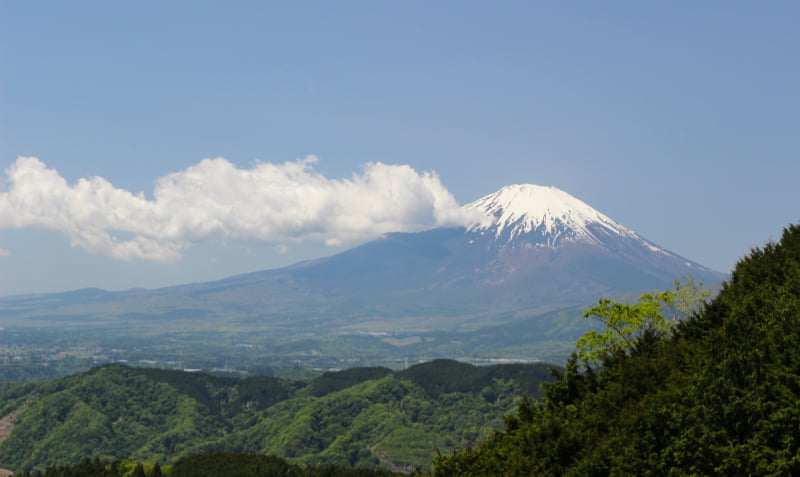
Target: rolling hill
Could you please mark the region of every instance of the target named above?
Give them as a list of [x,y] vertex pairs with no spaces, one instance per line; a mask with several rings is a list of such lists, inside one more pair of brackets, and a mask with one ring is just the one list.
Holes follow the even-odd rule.
[[512,409],[520,392],[538,398],[540,383],[551,380],[548,365],[502,365],[479,367],[447,360],[435,360],[396,373],[384,368],[354,368],[338,372],[329,372],[311,380],[293,381],[268,377],[229,378],[180,371],[108,365],[48,382],[0,384],[0,417],[10,424],[10,432],[0,442],[0,467],[24,472],[54,465],[76,464],[87,458],[108,460],[131,459],[140,461],[170,463],[183,456],[209,452],[243,452],[279,456],[301,464],[394,469],[429,468],[436,447],[444,450],[473,444],[501,426],[501,416]]

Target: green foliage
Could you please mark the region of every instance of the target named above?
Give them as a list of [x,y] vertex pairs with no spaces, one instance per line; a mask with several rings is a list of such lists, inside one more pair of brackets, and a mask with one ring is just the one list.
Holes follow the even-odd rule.
[[541,397],[540,383],[550,380],[549,376],[552,365],[544,364],[523,365],[519,364],[484,366],[476,366],[451,360],[440,359],[417,365],[396,374],[398,378],[408,380],[422,387],[430,395],[435,397],[447,393],[479,393],[486,387],[495,384],[499,380],[507,379],[512,380],[522,386],[522,391],[530,397]]
[[674,280],[674,289],[655,293],[646,293],[639,297],[635,304],[615,302],[607,298],[601,299],[597,305],[584,312],[584,317],[594,317],[604,325],[603,331],[591,330],[584,334],[577,342],[578,356],[582,361],[598,364],[607,354],[630,349],[637,337],[646,331],[668,334],[679,319],[684,318],[697,311],[711,292],[703,290],[703,282],[695,282],[693,277],[685,277],[685,281]]
[[[311,397],[286,401],[268,410],[264,419],[251,428],[234,434],[218,443],[218,449],[239,450],[254,453],[281,455],[299,463],[317,465],[330,464],[359,468],[374,468],[383,465],[410,470],[416,467],[429,467],[433,447],[447,448],[472,444],[501,425],[500,416],[512,409],[521,387],[513,380],[492,382],[475,392],[447,392],[432,396],[420,386],[397,374],[377,380],[371,380],[319,398]],[[448,368],[454,363],[443,361],[433,365]]]
[[50,466],[42,472],[29,473],[25,472],[13,474],[19,477],[162,477],[304,477],[394,477],[402,474],[384,470],[353,469],[330,465],[322,467],[302,466],[290,463],[283,459],[272,456],[232,453],[208,453],[181,458],[173,467],[167,467],[164,472],[159,464],[137,463],[126,461],[105,461],[84,459],[81,463],[70,466]]
[[800,226],[789,226],[778,243],[770,243],[740,261],[730,280],[706,307],[674,325],[669,335],[649,326],[631,338],[629,348],[615,347],[602,355],[601,367],[582,369],[576,354],[552,384],[546,386],[543,403],[521,402],[515,415],[507,418],[505,431],[494,434],[479,446],[435,457],[436,476],[523,475],[603,476],[608,475],[800,475],[800,331]]
[[383,367],[358,367],[336,372],[327,372],[312,380],[310,386],[310,391],[313,396],[320,397],[355,385],[367,381],[381,378],[391,373],[390,369]]
[[97,459],[92,460],[84,459],[81,463],[71,466],[55,466],[47,468],[44,472],[40,473],[17,472],[14,475],[18,477],[31,477],[35,475],[42,477],[120,477],[124,475],[125,469],[119,461],[111,462],[101,461]]
[[[173,462],[180,457],[199,453],[220,451],[275,455],[305,465],[334,465],[357,468],[424,468],[430,465],[432,449],[471,445],[502,425],[501,416],[513,409],[519,392],[537,390],[540,383],[548,378],[545,366],[534,365],[495,366],[482,368],[441,360],[397,375],[384,368],[365,368],[325,374],[311,381],[289,381],[270,377],[224,378],[195,373],[109,365],[50,382],[0,385],[0,416],[14,415],[16,427],[7,440],[0,443],[0,463],[19,471],[79,463],[85,458],[108,460],[131,459],[141,462]],[[134,464],[126,472],[132,475],[137,470]],[[454,370],[460,370],[456,377],[449,374]],[[150,476],[150,469],[145,463],[144,470]]]
[[135,466],[135,467],[131,477],[145,477],[144,467],[143,467],[141,463],[140,463]]
[[227,477],[388,477],[400,475],[393,472],[376,470],[354,469],[330,465],[322,467],[302,467],[288,462],[278,457],[259,455],[232,453],[211,453],[182,458],[173,466],[172,477],[215,477],[223,475]]

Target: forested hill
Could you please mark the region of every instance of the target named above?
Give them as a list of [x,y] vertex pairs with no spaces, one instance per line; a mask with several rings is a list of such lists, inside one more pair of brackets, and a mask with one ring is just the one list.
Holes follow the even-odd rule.
[[437,459],[435,474],[441,476],[498,475],[518,476],[539,475],[594,476],[615,475],[781,475],[800,475],[800,281],[800,226],[791,226],[785,230],[779,243],[770,243],[741,260],[718,296],[700,312],[683,322],[669,335],[645,332],[631,348],[607,354],[601,368],[583,370],[584,365],[573,358],[557,382],[547,387],[543,403],[522,403],[515,417],[507,420],[507,428],[475,448]]
[[0,418],[14,426],[9,436],[0,443],[0,467],[21,471],[82,462],[86,458],[110,461],[122,459],[167,464],[182,456],[211,452],[243,452],[278,456],[299,464],[398,469],[428,468],[436,448],[448,451],[455,446],[471,445],[488,436],[493,429],[502,427],[501,415],[512,410],[521,393],[537,398],[541,381],[552,380],[548,365],[503,365],[479,367],[447,360],[435,360],[397,373],[385,368],[360,368],[326,373],[312,380],[292,381],[269,377],[223,378],[198,373],[109,365],[49,382],[0,384]]

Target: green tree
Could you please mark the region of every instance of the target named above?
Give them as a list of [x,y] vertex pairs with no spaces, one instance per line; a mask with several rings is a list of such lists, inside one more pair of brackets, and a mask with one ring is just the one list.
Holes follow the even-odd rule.
[[145,477],[145,474],[143,466],[141,463],[138,463],[135,468],[133,472],[132,477]]
[[695,312],[702,306],[711,292],[703,289],[703,281],[695,282],[694,277],[688,276],[682,280],[674,279],[674,289],[651,293],[646,293],[639,297],[636,303],[622,302],[615,302],[607,298],[600,299],[598,304],[584,312],[584,318],[596,318],[604,325],[604,330],[590,330],[579,339],[576,345],[578,358],[588,363],[598,363],[605,357],[615,352],[626,351],[633,347],[634,341],[646,331],[662,334],[669,334],[674,324]]

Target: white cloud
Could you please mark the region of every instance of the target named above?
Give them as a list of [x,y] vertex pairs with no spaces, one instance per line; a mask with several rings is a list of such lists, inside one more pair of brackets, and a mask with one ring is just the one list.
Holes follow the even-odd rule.
[[317,242],[332,245],[353,244],[374,238],[388,232],[421,230],[433,227],[468,225],[482,219],[459,206],[434,172],[419,173],[409,166],[369,163],[348,179],[329,179],[313,170],[314,156],[281,164],[259,163],[249,169],[241,169],[223,158],[206,159],[184,170],[157,179],[152,200],[116,187],[101,177],[84,178],[71,185],[56,171],[34,157],[21,157],[6,171],[8,188],[0,194],[0,227],[11,228],[35,227],[59,231],[67,236],[72,244],[92,253],[125,260],[142,259],[173,263],[181,258],[181,250],[195,243],[211,239],[231,239],[262,242],[282,247],[288,243]]
[[0,248],[0,256],[9,256],[12,254],[9,250]]

